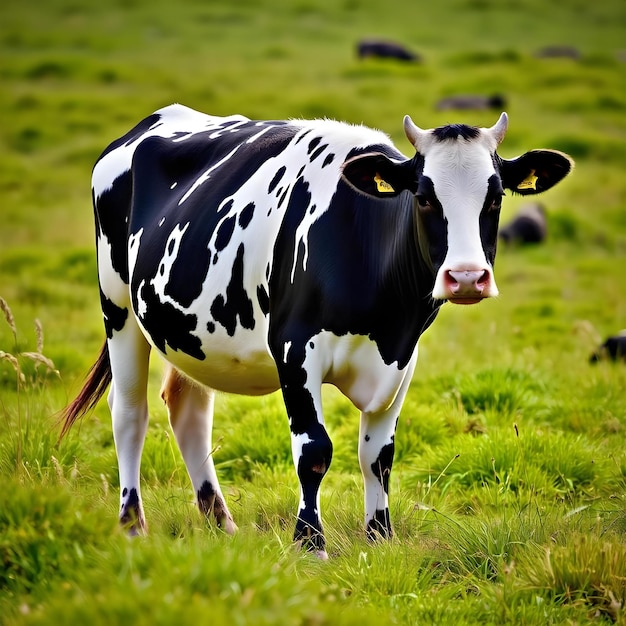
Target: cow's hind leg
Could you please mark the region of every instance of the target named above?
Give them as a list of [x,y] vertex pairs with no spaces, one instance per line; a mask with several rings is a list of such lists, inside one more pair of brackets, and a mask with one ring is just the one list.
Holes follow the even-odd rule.
[[140,461],[148,423],[147,386],[150,347],[134,320],[129,318],[121,330],[114,332],[108,340],[108,346],[111,364],[112,382],[108,397],[108,401],[112,416],[113,432],[119,468],[120,492],[120,522],[133,535],[143,532],[146,528],[140,489]]
[[214,391],[194,383],[170,366],[167,371],[162,386],[161,395],[168,409],[169,419],[188,471],[197,499],[198,509],[208,517],[213,514],[219,527],[229,534],[233,534],[237,528],[227,507],[217,479],[212,453],[212,429],[214,402]]

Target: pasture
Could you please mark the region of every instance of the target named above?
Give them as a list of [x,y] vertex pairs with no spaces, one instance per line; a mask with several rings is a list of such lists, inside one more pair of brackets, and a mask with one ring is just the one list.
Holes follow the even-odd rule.
[[[538,0],[442,0],[430,3],[360,0],[125,1],[45,0],[29,3],[4,0],[0,14],[0,349],[0,624],[159,624],[227,621],[234,624],[583,624],[626,623],[626,365],[587,360],[601,339],[626,327],[626,9],[622,1],[545,3]],[[425,129],[453,121],[491,127],[501,111],[440,111],[436,101],[453,94],[504,94],[511,124],[499,151],[506,159],[540,146],[562,150],[577,160],[574,174],[546,195],[548,238],[542,246],[501,246],[494,269],[501,296],[473,307],[446,306],[422,340],[416,374],[399,422],[391,487],[391,513],[396,535],[390,543],[368,544],[362,526],[362,489],[357,457],[358,412],[331,387],[324,395],[328,429],[334,444],[333,463],[321,489],[330,560],[324,563],[294,549],[291,540],[298,493],[281,395],[252,398],[219,395],[216,405],[214,459],[239,534],[230,538],[201,519],[158,392],[162,364],[153,357],[150,379],[150,425],[141,466],[149,536],[131,541],[117,528],[118,478],[108,409],[104,401],[58,445],[55,415],[77,391],[104,338],[98,295],[90,189],[90,169],[103,148],[151,112],[174,101],[217,115],[243,114],[251,118],[329,117],[381,128],[407,156],[412,153],[401,128],[405,113]],[[369,36],[393,39],[421,54],[420,63],[356,58],[356,42]],[[537,50],[553,44],[576,46],[580,58],[537,58]],[[505,223],[525,201],[519,197],[505,197],[501,221]]]

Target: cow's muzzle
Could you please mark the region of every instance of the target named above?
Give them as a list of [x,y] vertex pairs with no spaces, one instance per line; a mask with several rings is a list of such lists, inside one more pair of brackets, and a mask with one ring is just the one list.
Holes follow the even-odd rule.
[[456,269],[454,270],[444,270],[442,276],[441,293],[433,294],[436,297],[447,300],[456,304],[474,304],[486,298],[496,296],[498,292],[490,269]]

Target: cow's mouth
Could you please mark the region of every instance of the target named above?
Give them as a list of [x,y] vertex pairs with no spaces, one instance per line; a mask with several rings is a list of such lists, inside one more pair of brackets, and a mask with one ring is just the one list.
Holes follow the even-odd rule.
[[448,298],[448,301],[454,304],[463,305],[469,305],[478,303],[485,299],[484,297],[456,297],[454,298]]

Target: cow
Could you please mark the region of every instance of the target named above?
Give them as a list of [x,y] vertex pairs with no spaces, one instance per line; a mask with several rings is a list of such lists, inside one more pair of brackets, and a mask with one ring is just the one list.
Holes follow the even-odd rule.
[[541,48],[536,51],[535,56],[537,58],[567,58],[575,60],[579,60],[582,56],[582,55],[579,49],[570,45],[560,45],[557,44],[553,45],[548,45]]
[[499,238],[506,243],[517,244],[528,244],[541,243],[546,239],[547,233],[547,224],[545,208],[541,203],[534,202],[523,205],[508,223],[499,230]]
[[419,55],[408,49],[404,46],[398,43],[389,41],[373,39],[366,39],[358,42],[357,47],[357,55],[359,59],[371,58],[388,59],[393,59],[410,62],[418,62],[421,60]]
[[289,422],[293,460],[301,488],[293,540],[327,559],[319,499],[320,484],[331,463],[333,449],[322,414],[321,384],[334,384],[360,411],[358,457],[364,481],[365,528],[368,539],[392,536],[388,499],[397,420],[416,365],[418,341],[445,301],[470,305],[499,294],[493,272],[500,207],[505,188],[527,195],[547,190],[568,174],[573,162],[559,151],[533,150],[509,161],[496,154],[508,124],[505,112],[490,129],[458,124],[423,131],[406,115],[403,128],[416,153],[407,159],[381,131],[331,120],[254,121],[240,115],[216,117],[173,104],[152,114],[107,148],[96,163],[92,174],[100,296],[107,339],[80,393],[62,414],[62,435],[103,396],[107,388],[120,476],[120,521],[132,535],[144,532],[146,526],[140,491],[140,459],[148,421],[146,393],[150,350],[155,349],[168,363],[161,391],[200,509],[228,534],[237,530],[215,473],[211,433],[215,391],[257,396],[281,389]]
[[617,362],[622,361],[626,362],[626,330],[622,330],[616,335],[610,336],[590,355],[589,362],[593,364],[603,360],[609,360]]
[[436,103],[436,110],[475,110],[502,109],[506,104],[506,98],[500,94],[495,94],[488,96],[467,94],[469,95],[456,95],[443,98]]

